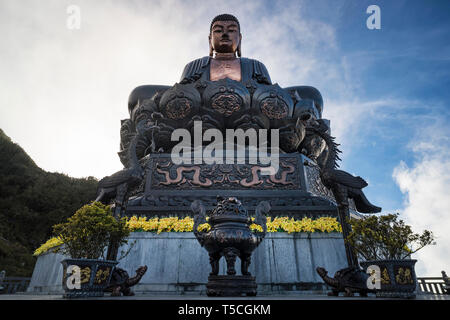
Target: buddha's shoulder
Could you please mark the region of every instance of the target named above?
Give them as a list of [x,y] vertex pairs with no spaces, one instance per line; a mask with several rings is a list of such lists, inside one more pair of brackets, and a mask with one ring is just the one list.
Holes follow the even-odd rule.
[[244,62],[256,64],[264,64],[258,60],[252,58],[244,57],[239,58]]
[[[201,66],[205,66],[209,64],[211,57],[207,56],[203,57],[193,60],[186,64],[186,67]],[[245,57],[241,57],[243,58],[239,58],[243,61],[241,62],[257,65],[263,65],[264,67],[264,64],[258,60],[250,58]]]
[[267,70],[264,64],[260,61],[256,59],[248,58],[243,58],[245,57],[241,58],[242,62],[242,64],[247,64],[252,66],[254,71],[258,72],[261,71],[263,72],[267,72]]
[[[181,83],[187,83],[195,81],[199,79],[209,65],[211,57],[206,56],[194,60],[185,65],[181,78]],[[270,84],[271,82],[270,77],[266,68],[263,63],[255,59],[241,57],[241,63],[244,69],[250,74],[252,78],[256,78],[260,82],[262,82]]]
[[209,61],[210,57],[203,57],[194,60],[188,63],[185,67],[182,74],[180,81],[180,83],[189,83],[195,81],[199,79],[209,63]]
[[242,65],[247,65],[246,69],[248,70],[252,70],[252,77],[256,79],[257,79],[257,81],[262,83],[271,84],[271,80],[268,72],[266,67],[263,63],[258,60],[249,58],[241,58],[242,60]]
[[210,57],[208,56],[204,56],[206,57],[203,57],[193,60],[188,63],[187,63],[185,68],[194,68],[203,67],[207,65],[208,65],[209,61],[210,61]]

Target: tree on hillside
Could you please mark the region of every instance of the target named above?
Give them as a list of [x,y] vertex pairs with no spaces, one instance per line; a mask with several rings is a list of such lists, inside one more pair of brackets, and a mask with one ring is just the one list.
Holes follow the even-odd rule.
[[9,137],[0,128],[0,270],[5,270],[9,276],[30,276],[34,267],[35,259],[32,255],[35,249],[48,239],[52,233],[52,226],[65,220],[81,207],[95,199],[97,185],[98,181],[92,177],[78,179],[70,177],[64,174],[47,172],[39,168],[23,149],[17,144],[13,143]]

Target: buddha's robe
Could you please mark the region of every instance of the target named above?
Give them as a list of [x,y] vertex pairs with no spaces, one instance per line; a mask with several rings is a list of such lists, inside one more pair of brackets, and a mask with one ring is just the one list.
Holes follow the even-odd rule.
[[[247,58],[240,58],[241,64],[241,82],[244,83],[252,79],[259,83],[268,85],[272,84],[269,74],[264,64],[256,60]],[[210,61],[211,57],[207,56],[202,58],[197,59],[187,64],[182,74],[180,81],[181,84],[191,83],[196,81],[200,79],[208,81],[210,80]]]

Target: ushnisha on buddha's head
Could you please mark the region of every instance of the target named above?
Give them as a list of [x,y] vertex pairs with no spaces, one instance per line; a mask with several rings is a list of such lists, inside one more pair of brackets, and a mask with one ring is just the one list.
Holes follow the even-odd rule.
[[212,58],[214,54],[219,55],[229,55],[232,57],[241,57],[241,44],[242,36],[240,32],[240,25],[238,20],[235,16],[228,14],[222,14],[217,16],[212,20],[210,28],[209,41],[210,50],[209,54]]

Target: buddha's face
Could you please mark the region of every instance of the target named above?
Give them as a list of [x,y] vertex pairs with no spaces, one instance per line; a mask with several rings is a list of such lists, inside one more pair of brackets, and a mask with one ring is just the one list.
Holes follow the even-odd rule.
[[238,47],[241,40],[241,36],[238,25],[235,21],[217,21],[213,24],[209,40],[211,45],[215,52],[220,53],[235,53]]

